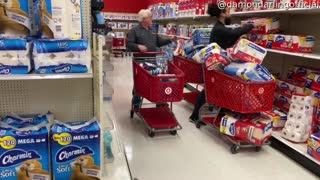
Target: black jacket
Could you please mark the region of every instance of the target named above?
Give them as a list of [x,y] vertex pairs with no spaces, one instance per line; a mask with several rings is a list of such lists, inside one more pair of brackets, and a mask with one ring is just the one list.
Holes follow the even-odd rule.
[[242,35],[246,34],[251,31],[254,27],[252,24],[248,24],[238,28],[233,29],[225,27],[225,25],[219,21],[217,21],[217,22],[213,28],[210,37],[210,43],[217,43],[221,48],[226,49],[232,47]]
[[157,51],[157,47],[160,47],[171,43],[172,41],[169,39],[163,39],[158,35],[153,33],[150,29],[148,30],[146,30],[140,23],[139,25],[130,30],[130,31],[127,35],[127,42],[126,44],[128,49],[132,51],[133,52],[140,52],[138,45],[144,45],[147,47],[148,51],[149,52],[153,52]]

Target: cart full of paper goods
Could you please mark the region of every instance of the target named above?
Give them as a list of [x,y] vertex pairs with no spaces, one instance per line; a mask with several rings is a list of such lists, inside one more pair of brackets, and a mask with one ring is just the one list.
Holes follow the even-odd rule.
[[[149,131],[149,136],[153,138],[156,132],[169,132],[173,135],[177,135],[177,130],[181,130],[182,128],[178,122],[172,110],[172,103],[181,101],[183,97],[184,81],[184,73],[173,63],[163,58],[163,52],[149,52],[145,53],[133,53],[133,75],[135,95],[142,97],[138,106],[133,103],[130,115],[132,119],[135,113],[144,121]],[[147,100],[152,103],[143,103],[144,100]],[[156,107],[150,106],[156,104]]]
[[[197,129],[204,123],[212,127],[225,135],[232,143],[231,151],[234,155],[239,152],[240,148],[245,147],[255,147],[258,152],[263,145],[269,144],[269,140],[272,130],[272,121],[268,121],[260,116],[260,112],[268,111],[272,110],[274,95],[276,84],[275,80],[271,74],[261,64],[267,52],[261,47],[244,39],[240,39],[233,48],[226,51],[222,49],[215,43],[210,46],[215,46],[208,57],[202,65],[205,88],[206,104],[201,107],[199,114],[199,120],[196,124]],[[230,61],[225,63],[223,59],[227,59]],[[209,46],[203,51],[208,51]]]

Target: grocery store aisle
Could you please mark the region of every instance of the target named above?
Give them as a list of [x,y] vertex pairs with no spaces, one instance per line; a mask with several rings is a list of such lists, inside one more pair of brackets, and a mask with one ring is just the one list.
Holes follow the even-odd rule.
[[116,121],[120,134],[120,138],[124,144],[133,178],[140,180],[210,180],[214,179],[223,180],[245,179],[252,180],[281,180],[285,179],[296,180],[315,180],[320,178],[314,176],[290,159],[270,147],[266,147],[259,153],[255,152],[254,149],[248,149],[242,150],[238,155],[232,155],[229,150],[230,144],[225,141],[222,136],[205,126],[200,130],[195,128],[193,124],[189,123],[188,118],[192,110],[192,106],[183,101],[174,105],[174,111],[176,116],[183,127],[183,130],[179,131],[177,136],[172,136],[168,134],[163,134],[157,135],[153,138],[149,138],[145,127],[142,121],[135,116],[132,121],[129,116],[132,85],[131,58],[117,59],[112,60],[115,68],[113,72],[109,73],[109,79],[115,91],[113,98],[113,108],[115,112]]

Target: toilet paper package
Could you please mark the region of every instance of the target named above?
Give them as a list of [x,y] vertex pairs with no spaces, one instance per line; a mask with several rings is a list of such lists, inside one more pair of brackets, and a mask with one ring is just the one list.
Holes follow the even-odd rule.
[[279,110],[272,110],[274,111],[269,111],[261,112],[261,117],[266,118],[264,119],[272,120],[273,124],[273,130],[278,131],[276,130],[280,130],[284,127],[287,120],[287,113]]
[[35,67],[36,72],[41,74],[62,73],[86,73],[90,68],[91,58],[89,50],[88,41],[86,40],[38,40],[34,42],[33,56]]
[[320,134],[318,133],[314,134],[312,134],[310,138],[309,137],[308,142],[307,153],[316,159],[320,161]]
[[309,53],[313,51],[314,41],[315,43],[315,38],[312,36],[305,36],[289,35],[275,34],[274,37],[274,39],[272,47],[273,49],[286,51],[293,52],[298,52]]
[[261,65],[259,64],[253,63],[237,62],[233,62],[224,68],[224,72],[229,75],[232,76],[240,78],[246,81],[255,82],[263,82],[270,81],[274,80],[274,78],[268,70]]
[[214,43],[210,44],[206,47],[202,49],[193,56],[192,59],[200,63],[201,63],[207,58],[211,55],[215,53],[220,53],[223,57],[228,58],[227,53],[227,52],[220,47],[217,43]]
[[312,72],[314,73],[310,73],[307,78],[306,83],[306,88],[308,88],[316,91],[320,91],[320,72]]
[[273,36],[272,34],[248,34],[246,37],[252,42],[262,47],[270,49],[272,48]]
[[285,96],[289,98],[291,98],[293,94],[304,94],[304,84],[296,81],[285,80],[281,80],[277,79],[276,82],[276,91],[277,93]]
[[195,44],[194,46],[194,41],[192,39],[184,41],[184,46],[183,44],[184,51],[187,55],[188,54],[192,52],[194,48]]
[[97,121],[97,120],[93,119],[85,122],[78,122],[64,123],[56,121],[52,127],[50,133],[52,168],[53,178],[54,180],[67,179],[93,179],[100,178],[101,170],[101,166],[100,153],[101,152],[100,145],[101,136],[100,131],[100,126]]
[[254,28],[249,32],[252,34],[269,34],[278,33],[280,29],[280,22],[279,18],[252,18],[245,20],[244,20],[240,22],[245,24],[249,23],[253,23],[252,24],[257,20],[261,20],[261,19],[265,20],[265,24],[261,26]]
[[320,70],[315,68],[305,66],[295,65],[292,67],[290,67],[290,75],[289,79],[291,79],[297,81],[303,82],[305,83],[310,75],[315,72],[320,72]]
[[317,107],[314,107],[314,113],[316,117],[315,123],[320,125],[320,93],[319,91],[315,91],[307,88],[305,88],[305,94],[309,96],[311,96],[315,98],[315,106]]
[[32,67],[31,68],[30,51],[30,43],[29,43],[24,39],[16,39],[0,38],[0,75],[6,74],[26,74],[30,72]]
[[17,128],[1,122],[0,127],[0,179],[13,180],[21,179],[36,180],[49,180],[51,179],[49,142],[49,138],[47,125],[43,124],[42,125],[24,126]]
[[52,0],[39,0],[37,5],[39,13],[39,18],[40,30],[43,38],[65,38],[78,39],[82,38],[82,17],[81,13],[82,9],[81,0],[62,1]]
[[32,0],[4,0],[0,1],[0,37],[12,38],[16,38],[18,37],[22,38],[31,35],[31,16]]
[[45,124],[50,124],[53,122],[54,118],[53,114],[50,112],[49,112],[45,114],[36,114],[20,115],[12,114],[5,116],[1,122],[2,123],[11,126],[15,128],[23,128],[28,127],[37,126]]
[[240,39],[235,45],[232,53],[232,57],[237,60],[241,61],[257,63],[257,64],[261,64],[263,61],[267,53],[266,49],[253,43],[246,39]]
[[291,99],[285,96],[279,94],[275,94],[275,100],[274,105],[278,108],[286,112],[289,112],[290,105],[291,101]]
[[210,43],[211,28],[202,28],[194,30],[192,37],[194,45],[206,45]]

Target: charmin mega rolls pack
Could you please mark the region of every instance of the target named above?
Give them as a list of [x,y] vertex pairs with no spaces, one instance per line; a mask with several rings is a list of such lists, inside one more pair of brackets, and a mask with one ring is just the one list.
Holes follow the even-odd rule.
[[247,62],[251,62],[255,63],[260,64],[262,63],[267,53],[267,50],[264,48],[246,39],[240,39],[234,46],[232,54],[232,57],[236,60],[244,61]]
[[100,126],[97,121],[98,120],[93,119],[86,122],[81,122],[63,123],[56,121],[52,128],[51,127],[50,137],[52,153],[51,152],[52,158],[53,180],[63,180],[100,179],[100,168],[101,164],[100,157],[100,137],[101,139],[100,130]]
[[46,115],[27,116],[25,117],[15,116],[9,115],[0,123],[0,179],[13,180],[50,180],[50,165],[49,144],[48,123],[50,120],[46,118]]
[[31,21],[30,8],[32,5],[32,0],[4,0],[0,1],[0,36],[5,37],[25,37],[31,34]]

